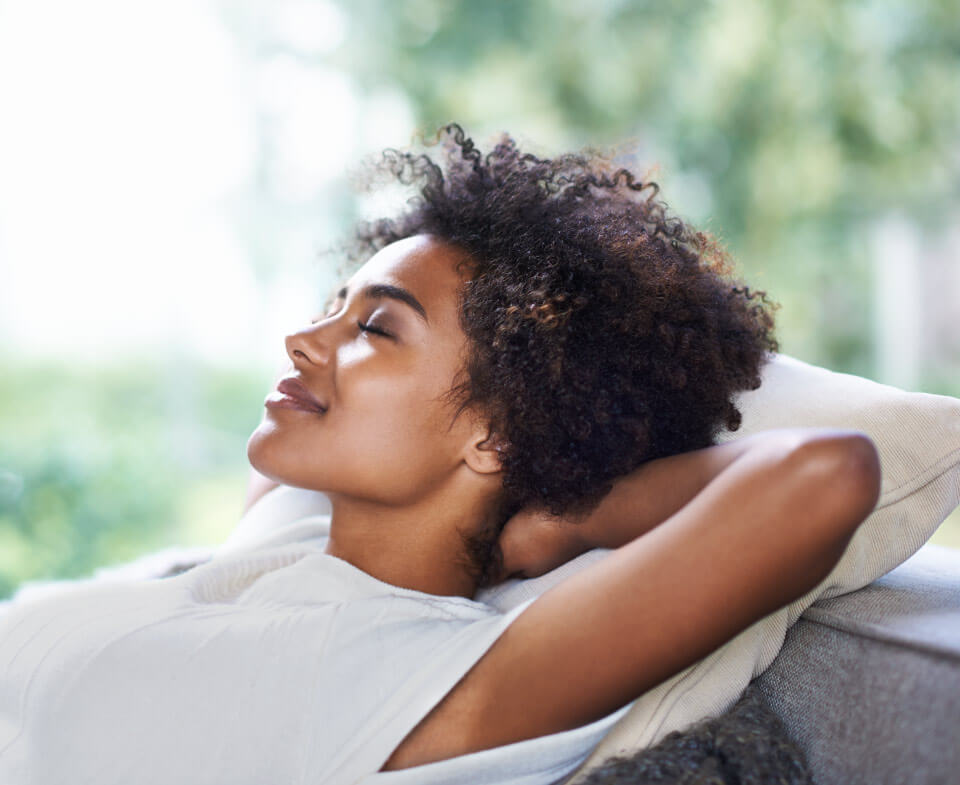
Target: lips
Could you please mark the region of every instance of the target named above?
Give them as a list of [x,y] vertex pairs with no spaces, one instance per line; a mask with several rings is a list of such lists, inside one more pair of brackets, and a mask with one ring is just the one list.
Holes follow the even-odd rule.
[[305,407],[316,411],[322,413],[327,410],[327,406],[320,402],[303,384],[300,380],[295,377],[285,377],[279,381],[276,387],[277,391],[294,399],[300,403]]

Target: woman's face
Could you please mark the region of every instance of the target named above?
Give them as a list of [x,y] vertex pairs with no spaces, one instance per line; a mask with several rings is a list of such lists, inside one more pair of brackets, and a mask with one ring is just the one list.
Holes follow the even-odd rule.
[[284,339],[292,366],[285,375],[295,375],[327,410],[322,412],[285,408],[265,408],[262,421],[247,442],[249,463],[264,475],[285,484],[389,504],[411,504],[425,497],[462,463],[460,456],[475,429],[468,416],[460,416],[450,427],[453,411],[438,398],[450,389],[455,372],[460,368],[467,341],[458,323],[457,294],[463,279],[454,268],[464,253],[424,234],[399,241],[382,249],[352,276],[327,313]]

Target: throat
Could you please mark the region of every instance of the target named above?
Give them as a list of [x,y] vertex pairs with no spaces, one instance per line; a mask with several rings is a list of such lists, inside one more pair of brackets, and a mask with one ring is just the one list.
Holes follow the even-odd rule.
[[374,537],[351,531],[352,536],[344,537],[342,527],[335,526],[333,520],[325,552],[349,563],[380,581],[399,587],[437,596],[458,596],[473,599],[477,589],[477,583],[470,570],[459,539],[451,543],[433,541],[420,537],[400,542],[392,535],[385,536],[382,529]]

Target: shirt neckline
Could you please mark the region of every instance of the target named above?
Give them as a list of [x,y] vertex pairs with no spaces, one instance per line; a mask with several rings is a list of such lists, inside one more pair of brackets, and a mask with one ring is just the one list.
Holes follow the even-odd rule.
[[328,563],[352,579],[366,584],[382,593],[400,596],[406,596],[423,601],[460,605],[488,613],[496,610],[493,606],[477,600],[457,595],[438,595],[392,584],[379,579],[346,560],[326,552],[327,537],[323,537],[316,540],[317,553],[314,555],[325,557]]

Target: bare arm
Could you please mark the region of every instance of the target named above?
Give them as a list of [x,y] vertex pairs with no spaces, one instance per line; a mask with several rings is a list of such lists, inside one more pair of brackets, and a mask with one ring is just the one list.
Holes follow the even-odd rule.
[[611,490],[591,513],[579,520],[552,517],[540,510],[525,509],[509,521],[499,540],[504,556],[504,572],[501,578],[539,576],[593,548],[619,548],[661,524],[687,504],[722,471],[746,452],[772,439],[795,445],[818,434],[825,436],[843,433],[835,428],[783,428],[768,430],[722,444],[653,460],[615,481]]
[[796,447],[814,436],[828,437],[841,434],[835,429],[786,428],[765,431],[720,445],[670,456],[648,462],[619,480],[590,516],[576,528],[587,547],[619,548],[661,524],[691,501],[716,477],[741,456],[761,445],[776,441],[784,448]]
[[[384,768],[402,768],[577,727],[605,716],[710,653],[751,624],[806,593],[830,573],[859,524],[875,506],[880,486],[879,460],[874,445],[863,433],[820,430],[810,435],[771,433],[737,454],[688,503],[656,527],[544,593],[520,615],[454,689],[399,746]],[[713,455],[731,455],[721,446],[706,449]]]

